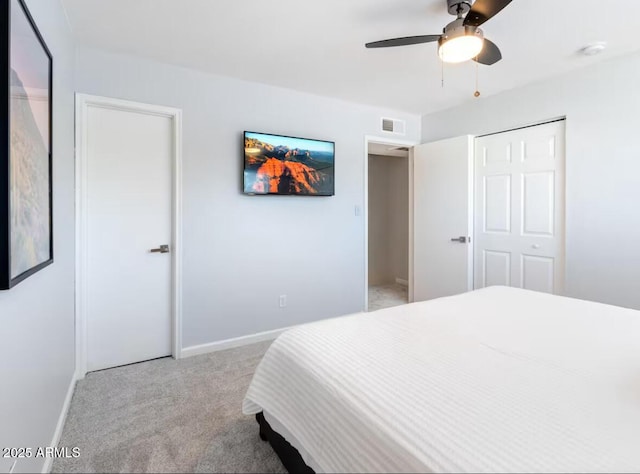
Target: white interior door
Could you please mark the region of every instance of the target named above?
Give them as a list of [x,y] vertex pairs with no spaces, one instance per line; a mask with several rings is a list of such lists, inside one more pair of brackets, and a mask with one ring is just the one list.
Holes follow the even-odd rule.
[[413,301],[419,301],[466,292],[472,288],[472,247],[469,241],[472,235],[472,184],[473,136],[465,136],[421,145],[413,147]]
[[89,105],[86,114],[86,274],[87,369],[91,371],[171,355],[171,258],[169,253],[150,252],[164,244],[172,248],[172,184],[173,126],[171,117],[107,107]]
[[475,167],[476,171],[475,194],[475,237],[474,288],[480,288],[493,285],[505,285],[558,294],[563,292],[564,246],[564,197],[565,125],[564,120],[536,126],[477,138],[475,146]]

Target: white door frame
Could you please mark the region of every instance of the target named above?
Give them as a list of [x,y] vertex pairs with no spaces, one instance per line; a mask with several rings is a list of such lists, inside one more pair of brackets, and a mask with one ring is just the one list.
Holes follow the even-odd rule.
[[172,215],[172,248],[171,257],[172,261],[171,310],[172,356],[177,359],[182,357],[182,280],[181,271],[182,249],[181,235],[182,227],[182,178],[181,174],[182,160],[182,110],[174,108],[141,103],[105,97],[76,93],[75,150],[76,159],[75,176],[76,196],[76,278],[75,282],[76,338],[76,379],[84,378],[87,372],[87,279],[88,275],[87,264],[88,249],[87,244],[88,209],[87,204],[88,193],[87,186],[88,181],[87,166],[87,113],[89,107],[95,107],[153,115],[170,118],[173,124]]
[[[368,257],[369,242],[368,223],[369,210],[368,201],[369,196],[368,181],[369,155],[368,151],[370,142],[392,145],[403,146],[410,148],[419,144],[419,141],[402,140],[391,137],[385,137],[365,135],[364,140],[364,202],[363,206],[364,224],[364,307],[364,312],[368,312],[368,270],[369,266]],[[408,158],[409,162],[408,186],[409,198],[409,226],[408,230],[409,238],[409,277],[409,302],[411,302],[413,297],[412,293],[413,281],[413,214],[412,210],[413,192],[413,159],[412,152],[410,149]]]

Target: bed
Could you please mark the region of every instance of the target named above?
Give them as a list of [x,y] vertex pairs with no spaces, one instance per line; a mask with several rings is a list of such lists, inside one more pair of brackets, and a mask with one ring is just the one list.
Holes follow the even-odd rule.
[[492,287],[460,295],[311,323],[286,331],[273,343],[258,366],[243,403],[243,413],[257,415],[262,438],[270,440],[281,457],[298,456],[299,465],[286,458],[288,468],[300,472],[418,472],[640,472],[640,312],[617,307],[507,287]]

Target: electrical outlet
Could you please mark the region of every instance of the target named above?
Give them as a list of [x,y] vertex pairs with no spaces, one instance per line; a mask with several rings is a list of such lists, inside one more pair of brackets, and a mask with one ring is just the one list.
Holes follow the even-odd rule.
[[287,303],[287,295],[280,295],[279,298],[279,307],[283,308],[286,307]]

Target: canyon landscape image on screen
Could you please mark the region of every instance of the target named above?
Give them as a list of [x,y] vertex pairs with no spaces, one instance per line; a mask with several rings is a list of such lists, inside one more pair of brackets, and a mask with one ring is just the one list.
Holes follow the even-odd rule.
[[292,194],[330,196],[334,194],[334,144],[330,142],[250,132],[245,132],[244,137],[244,192],[251,194]]

